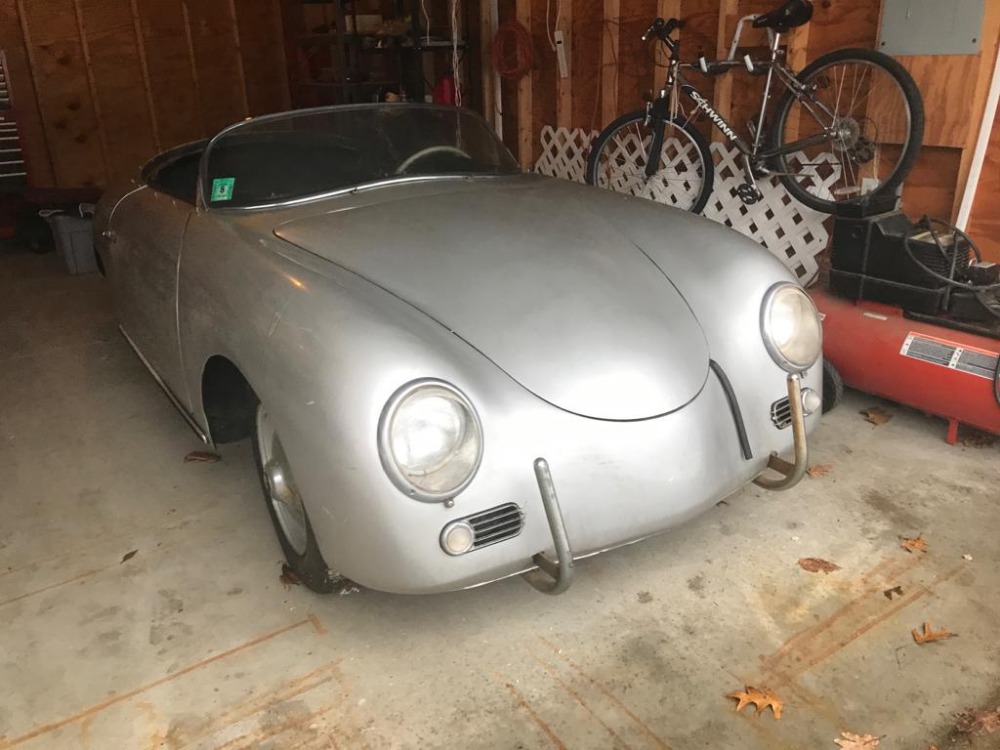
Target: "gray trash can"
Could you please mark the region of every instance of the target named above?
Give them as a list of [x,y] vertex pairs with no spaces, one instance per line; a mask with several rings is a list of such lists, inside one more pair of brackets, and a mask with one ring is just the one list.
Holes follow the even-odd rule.
[[81,204],[79,210],[80,216],[75,216],[59,211],[42,210],[40,214],[49,224],[52,230],[56,248],[70,274],[80,274],[94,272],[98,270],[94,249],[92,232],[93,220],[93,206],[89,204]]

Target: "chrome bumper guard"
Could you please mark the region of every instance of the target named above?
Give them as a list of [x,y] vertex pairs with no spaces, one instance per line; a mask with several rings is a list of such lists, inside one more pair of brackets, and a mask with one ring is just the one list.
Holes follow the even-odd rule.
[[[534,470],[556,553],[556,560],[552,560],[542,553],[535,554],[532,559],[537,568],[523,574],[523,578],[536,589],[544,593],[554,595],[564,593],[572,583],[574,574],[574,560],[563,517],[548,462],[540,457],[534,461]],[[802,399],[800,374],[790,374],[787,378],[787,385],[794,445],[794,462],[789,462],[772,452],[766,468],[778,473],[780,478],[771,478],[760,475],[753,480],[757,485],[770,490],[785,490],[797,484],[804,476],[808,463],[808,455]]]
[[790,488],[799,482],[805,474],[808,464],[808,453],[801,388],[801,376],[793,373],[787,376],[787,386],[794,446],[794,462],[789,462],[772,452],[766,468],[782,475],[778,478],[765,477],[761,474],[753,480],[756,485],[771,490],[782,490]]
[[541,592],[553,595],[560,594],[567,590],[572,583],[574,571],[574,561],[565,525],[548,463],[544,458],[537,458],[534,462],[534,470],[554,544],[557,558],[554,562],[542,553],[535,554],[532,559],[538,569],[523,574],[524,579],[535,588]]

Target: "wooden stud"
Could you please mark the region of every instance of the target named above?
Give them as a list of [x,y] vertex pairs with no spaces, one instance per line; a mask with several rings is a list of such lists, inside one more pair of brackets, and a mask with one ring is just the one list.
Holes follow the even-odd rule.
[[601,46],[602,52],[601,83],[601,117],[600,128],[605,127],[619,115],[618,108],[618,80],[620,37],[620,0],[604,0],[603,29]]
[[240,83],[241,100],[243,107],[244,116],[249,118],[250,112],[249,101],[242,49],[240,40],[239,25],[235,5],[235,0],[229,0],[229,14],[232,28],[235,47],[238,76]]
[[[533,115],[532,92],[532,76],[530,72],[521,77],[517,84],[518,126],[518,155],[521,167],[527,170],[532,169],[533,135],[532,131]],[[531,32],[531,0],[516,0],[515,9],[517,20]]]
[[[50,146],[48,142],[47,130],[49,126],[45,113],[38,98],[38,93],[36,77],[37,65],[34,55],[34,50],[31,43],[29,29],[23,6],[24,0],[17,0],[16,11],[21,30],[25,54],[28,64],[28,74],[31,78],[31,93],[35,100],[34,107],[37,112],[40,129],[39,138],[43,147],[46,163],[42,168],[48,179],[42,178],[42,183],[51,183],[43,186],[56,187],[58,178],[53,161]],[[34,179],[32,165],[26,164],[29,168],[29,181]],[[25,137],[26,142],[29,137]]]
[[479,5],[480,12],[479,20],[481,87],[484,118],[496,131],[497,117],[494,83],[494,74],[492,70],[492,63],[491,48],[494,31],[492,21],[492,4],[497,0],[480,0]]
[[102,115],[93,68],[91,61],[86,35],[80,0],[73,0],[79,37],[87,74],[87,78],[98,128],[99,140],[104,166],[104,173],[107,178],[114,173],[111,162],[104,119]]
[[189,11],[187,1],[183,0],[181,4],[184,25],[188,47],[188,51],[191,67],[192,78],[201,121],[201,132],[203,136],[213,135],[209,133],[205,118],[205,112],[202,103],[198,72],[196,60],[195,49]]
[[[807,65],[809,41],[811,23],[806,25],[792,29],[786,37],[787,45],[787,62],[792,71],[797,73]],[[802,112],[802,105],[791,108],[786,125],[785,142],[790,142],[799,139],[800,124],[799,120]],[[773,101],[782,95],[782,89],[780,85],[772,88],[771,99]]]
[[141,70],[147,104],[155,147],[158,152],[163,150],[159,130],[152,93],[150,77],[139,13],[136,0],[130,0],[130,4]]
[[275,7],[273,11],[274,37],[279,47],[279,53],[278,58],[281,71],[281,102],[283,109],[287,110],[291,108],[291,94],[290,79],[288,67],[288,61],[285,52],[285,32],[282,19],[282,11],[280,7]]
[[[721,0],[720,5],[716,54],[717,59],[722,59],[727,56],[732,39],[727,33],[730,21],[736,18],[739,10],[739,0]],[[713,106],[720,115],[728,121],[731,116],[733,74],[718,76],[715,82]],[[723,137],[717,129],[713,129],[712,134],[713,140],[719,140]]]
[[[668,59],[666,49],[656,41],[654,80],[654,96],[658,95],[660,89],[665,83],[668,72],[667,63]],[[681,18],[681,0],[657,0],[657,16],[664,19],[675,18]],[[679,31],[675,36],[682,36],[684,31]]]
[[573,83],[572,50],[573,0],[561,0],[561,17],[558,29],[562,31],[564,36],[564,51],[568,75],[565,79],[558,71],[558,60],[556,61],[557,67],[557,127],[572,127],[572,95]]

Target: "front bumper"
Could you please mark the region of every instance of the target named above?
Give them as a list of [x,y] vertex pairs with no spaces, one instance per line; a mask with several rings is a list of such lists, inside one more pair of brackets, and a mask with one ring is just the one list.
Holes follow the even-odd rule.
[[[555,560],[551,559],[543,552],[536,553],[532,559],[538,568],[522,574],[526,581],[541,592],[554,595],[564,593],[571,585],[574,574],[574,560],[571,545],[548,462],[543,458],[537,458],[534,462],[534,470],[555,550]],[[801,388],[801,377],[797,374],[790,374],[787,378],[788,397],[791,410],[791,425],[793,432],[793,461],[789,462],[772,452],[766,468],[778,474],[776,478],[759,475],[753,480],[757,485],[774,491],[787,489],[798,483],[805,474],[808,463],[808,451]],[[734,417],[737,421],[737,430],[742,432],[741,419],[738,408],[734,408]]]
[[[741,362],[743,370],[727,387],[723,379],[709,375],[701,392],[681,409],[666,415],[633,422],[614,422],[584,418],[555,408],[502,381],[489,381],[490,390],[478,390],[464,381],[467,394],[480,410],[486,436],[484,457],[475,481],[451,505],[410,501],[387,479],[375,453],[354,439],[320,444],[311,438],[296,445],[295,451],[316,451],[295,465],[296,478],[305,498],[320,498],[337,488],[336,500],[308,507],[318,545],[330,568],[368,588],[395,593],[422,594],[469,588],[538,569],[541,551],[550,559],[580,559],[653,536],[693,519],[777,464],[771,453],[790,454],[794,448],[793,431],[773,420],[775,398],[788,402],[786,373],[750,370]],[[493,524],[497,512],[506,524],[521,516],[516,534],[456,556],[442,547],[442,532],[453,522]],[[570,555],[557,550],[537,474],[527,469],[540,456],[550,465]],[[819,368],[812,368],[801,383],[817,392],[821,387]],[[807,430],[815,426],[819,414],[804,417]],[[738,422],[734,402],[743,410]],[[385,403],[375,398],[372,411]]]

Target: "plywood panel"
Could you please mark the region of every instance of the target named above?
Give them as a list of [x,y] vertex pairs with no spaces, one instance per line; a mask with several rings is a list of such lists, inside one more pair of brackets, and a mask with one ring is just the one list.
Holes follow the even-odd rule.
[[281,34],[280,9],[273,0],[239,0],[236,6],[240,46],[246,84],[247,100],[250,114],[255,115],[284,110],[288,107],[289,94]]
[[963,147],[968,139],[970,123],[970,107],[976,87],[980,60],[978,55],[964,56],[920,56],[895,58],[911,73],[924,99],[925,117],[924,145],[929,146],[942,146]]
[[8,2],[0,5],[0,41],[6,56],[9,77],[8,86],[18,115],[22,147],[29,175],[28,182],[35,187],[55,187],[55,178],[43,129],[31,68],[23,38],[23,32],[15,3]]
[[100,115],[100,125],[107,145],[107,170],[110,180],[134,176],[139,166],[157,153],[132,15],[130,0],[78,0],[90,67]]
[[972,239],[977,243],[986,259],[1000,262],[1000,108],[998,108],[993,124],[990,138],[983,164],[967,231]]
[[229,0],[188,0],[187,7],[191,44],[194,54],[198,89],[205,126],[210,134],[248,115],[246,104],[241,62],[239,55]]
[[181,0],[135,0],[147,61],[154,113],[162,147],[168,148],[204,137],[206,131],[201,115],[201,105],[195,86]]
[[[971,123],[981,123],[988,93],[990,87],[997,58],[1000,53],[1000,2],[988,2],[985,9],[982,27],[982,46],[976,78],[976,84],[966,108]],[[963,145],[964,149],[957,181],[960,188],[957,192],[955,202],[952,208],[952,216],[956,218],[968,180],[979,134],[979,126],[972,124],[969,129],[968,137]]]
[[881,3],[877,0],[828,0],[814,3],[814,14],[809,26],[808,61],[810,62],[823,54],[842,48],[856,48],[873,49],[876,45]]
[[34,75],[38,101],[57,186],[63,188],[99,185],[106,183],[107,177],[101,145],[97,118],[88,80],[85,56],[76,21],[76,11],[72,0],[46,0],[46,3],[22,2],[18,5],[26,32],[25,39]]
[[915,166],[905,182],[902,197],[902,209],[912,217],[918,217],[924,214],[947,221],[950,216],[955,194],[957,178],[963,150],[956,148],[925,147],[921,151]]

